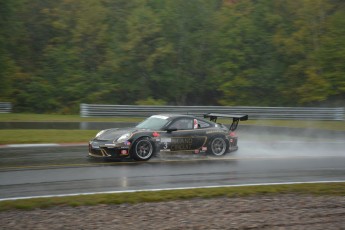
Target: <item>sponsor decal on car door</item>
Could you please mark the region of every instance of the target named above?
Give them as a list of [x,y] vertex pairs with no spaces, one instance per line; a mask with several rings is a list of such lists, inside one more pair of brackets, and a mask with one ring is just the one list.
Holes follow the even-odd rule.
[[162,144],[161,149],[163,151],[184,151],[200,149],[206,141],[206,137],[202,131],[198,128],[198,124],[196,119],[184,118],[185,119],[180,119],[174,122],[169,128],[176,128],[176,131],[166,133],[161,139]]
[[195,142],[191,131],[185,130],[178,130],[180,131],[175,131],[170,133],[166,133],[165,135],[161,137],[161,151],[184,151],[193,149],[194,144]]

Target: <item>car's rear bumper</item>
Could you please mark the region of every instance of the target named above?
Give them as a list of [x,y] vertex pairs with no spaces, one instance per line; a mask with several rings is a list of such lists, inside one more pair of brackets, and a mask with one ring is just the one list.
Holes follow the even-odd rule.
[[238,146],[230,146],[229,148],[229,152],[232,152],[238,150]]

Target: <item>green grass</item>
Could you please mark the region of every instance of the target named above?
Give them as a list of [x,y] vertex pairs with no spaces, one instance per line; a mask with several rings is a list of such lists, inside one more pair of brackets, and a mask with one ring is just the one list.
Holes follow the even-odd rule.
[[87,142],[95,136],[98,130],[53,130],[49,129],[49,130],[25,129],[19,129],[17,130],[0,130],[0,144],[9,144],[42,143],[72,143]]
[[[38,143],[66,143],[87,142],[94,137],[99,130],[65,130],[45,129],[47,130],[39,129],[0,129],[0,144],[15,144]],[[31,114],[11,113],[6,114],[0,114],[0,122],[131,122],[136,123],[144,119],[143,118],[127,117],[86,118],[83,118],[78,115],[65,115],[43,114]]]
[[110,204],[119,204],[128,203],[132,204],[144,202],[162,202],[167,201],[200,198],[231,197],[242,197],[260,195],[268,195],[291,194],[301,195],[330,196],[345,196],[345,183],[316,183],[314,184],[277,185],[259,186],[253,186],[218,188],[184,189],[185,190],[149,191],[145,192],[125,193],[104,194],[90,195],[85,195],[45,198],[35,198],[0,202],[0,211],[4,211],[14,209],[20,209],[29,210],[37,208],[45,208],[55,206],[80,206],[87,205]]
[[[16,129],[12,130],[0,129],[0,144],[41,143],[63,143],[86,142],[96,135],[97,130],[46,130],[24,129]],[[23,114],[12,113],[8,114],[0,114],[0,122],[131,122],[135,123],[143,120],[143,118],[125,117],[99,118],[83,118],[78,115],[62,115],[40,114]],[[334,130],[345,131],[345,121],[309,121],[293,120],[295,121],[287,120],[247,120],[249,121],[240,122],[242,124],[264,126],[277,126],[301,128],[313,128],[329,130]],[[229,123],[229,119],[219,119],[219,122],[224,123]]]
[[[30,114],[12,113],[7,114],[0,114],[0,122],[139,122],[145,118],[131,117],[101,117],[83,118],[78,115],[63,115],[41,114]],[[252,125],[267,126],[281,126],[285,127],[308,128],[312,128],[332,130],[336,130],[345,131],[345,121],[320,121],[298,120],[251,120],[250,117],[248,121],[239,122],[242,124]],[[219,119],[219,123],[224,123],[226,124],[232,122],[228,119]]]

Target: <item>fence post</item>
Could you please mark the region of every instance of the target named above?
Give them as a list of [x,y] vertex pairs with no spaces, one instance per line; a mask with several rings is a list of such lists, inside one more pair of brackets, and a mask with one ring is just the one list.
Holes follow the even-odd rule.
[[80,103],[80,116],[83,117],[88,117],[88,113],[87,104],[82,103],[81,105]]

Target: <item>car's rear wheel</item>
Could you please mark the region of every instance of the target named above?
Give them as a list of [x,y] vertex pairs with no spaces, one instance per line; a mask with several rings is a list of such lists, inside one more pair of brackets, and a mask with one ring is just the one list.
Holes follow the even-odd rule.
[[131,155],[133,159],[140,161],[144,161],[149,160],[152,156],[154,152],[154,145],[152,141],[148,138],[141,138],[137,140],[136,140],[133,145],[131,149]]
[[208,147],[208,152],[213,155],[216,156],[222,156],[226,154],[228,150],[228,144],[226,140],[222,137],[214,137],[216,138],[212,139]]

